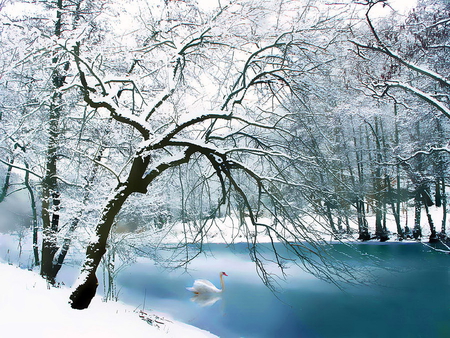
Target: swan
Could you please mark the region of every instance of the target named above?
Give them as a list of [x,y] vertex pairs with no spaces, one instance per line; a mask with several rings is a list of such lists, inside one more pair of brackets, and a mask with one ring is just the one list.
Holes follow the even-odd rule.
[[229,276],[224,272],[220,272],[219,277],[220,277],[221,289],[219,289],[215,286],[209,281],[208,280],[200,279],[195,280],[193,286],[191,287],[186,288],[187,290],[192,292],[197,295],[201,294],[216,293],[222,293],[225,288],[223,277],[224,276]]

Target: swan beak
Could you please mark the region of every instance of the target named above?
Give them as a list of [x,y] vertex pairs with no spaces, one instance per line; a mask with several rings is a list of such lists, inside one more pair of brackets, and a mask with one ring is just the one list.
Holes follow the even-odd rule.
[[224,272],[221,273],[225,276],[229,276]]

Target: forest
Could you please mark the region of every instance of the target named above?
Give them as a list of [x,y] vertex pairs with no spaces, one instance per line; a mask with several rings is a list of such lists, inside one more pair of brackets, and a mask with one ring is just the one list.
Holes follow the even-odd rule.
[[[85,309],[97,291],[97,269],[120,243],[123,254],[163,242],[167,233],[176,235],[170,246],[178,252],[179,266],[186,266],[202,251],[204,242],[244,242],[263,282],[270,286],[272,276],[265,268],[265,258],[258,244],[271,243],[275,254],[273,260],[282,271],[286,259],[273,244],[281,242],[305,270],[323,279],[351,281],[355,274],[328,252],[328,241],[421,241],[448,250],[447,223],[449,181],[450,79],[450,3],[442,0],[418,0],[413,7],[401,11],[387,0],[350,0],[337,2],[317,0],[277,1],[113,0],[1,0],[0,5],[0,232],[27,232],[33,241],[33,267],[52,285],[71,250],[82,251],[85,256],[71,299],[72,308]],[[222,226],[226,220],[231,226],[231,236]]]

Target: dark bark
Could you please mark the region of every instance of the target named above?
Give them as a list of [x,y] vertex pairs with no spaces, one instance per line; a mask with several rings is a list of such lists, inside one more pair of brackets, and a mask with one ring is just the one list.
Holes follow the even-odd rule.
[[373,134],[375,140],[376,150],[376,161],[373,180],[374,195],[375,199],[375,234],[376,238],[383,242],[389,239],[387,232],[385,228],[382,223],[383,215],[383,210],[385,210],[385,193],[383,183],[381,163],[383,162],[381,146],[378,120],[379,119],[375,118],[374,127],[369,124]]
[[71,307],[75,309],[86,309],[90,305],[91,301],[95,295],[98,285],[98,280],[96,276],[95,272],[88,274],[84,283],[80,284],[70,297],[71,303]]
[[447,200],[445,188],[445,180],[443,176],[442,178],[442,192],[441,197],[443,213],[442,220],[440,236],[445,238],[446,236],[446,226],[447,212],[446,214],[447,206]]
[[[143,179],[146,170],[150,161],[149,157],[142,158],[138,156],[134,160],[129,173],[126,183],[119,183],[115,190],[115,195],[107,204],[103,210],[101,219],[95,229],[96,239],[89,244],[86,251],[86,258],[80,273],[85,279],[75,290],[70,296],[71,306],[75,309],[83,309],[88,307],[95,294],[98,285],[96,276],[96,272],[103,256],[106,252],[107,241],[116,216],[121,209],[124,203],[131,194],[136,192],[143,193],[147,193],[147,187],[151,182],[151,180],[147,182]],[[153,178],[158,175],[157,173]]]
[[440,186],[440,179],[438,178],[435,183],[435,203],[436,207],[441,207],[442,205],[442,198]]
[[93,297],[95,296],[98,285],[96,274],[97,269],[106,250],[107,240],[116,215],[120,211],[123,204],[132,192],[130,184],[119,184],[116,189],[116,195],[108,203],[104,209],[103,215],[100,221],[96,227],[96,232],[97,240],[93,241],[87,248],[86,255],[86,259],[81,271],[81,276],[84,276],[85,280],[80,283],[71,295],[70,298],[71,307],[75,309],[84,309],[88,307]]
[[[363,241],[370,240],[370,235],[368,229],[368,223],[365,216],[365,211],[364,198],[361,191],[359,191],[355,199],[355,205],[357,214],[358,228],[358,232],[359,234],[358,239]],[[355,154],[357,167],[358,181],[358,190],[361,190],[364,184],[364,169],[362,159],[362,150],[358,150],[358,145],[355,128],[353,126],[353,122],[352,120],[353,138],[353,142],[355,150]],[[362,137],[361,134],[362,134],[360,129],[360,138]],[[356,188],[356,181],[354,185]]]
[[61,97],[61,93],[54,93],[53,100],[49,113],[49,143],[47,151],[46,173],[42,185],[43,192],[42,203],[43,238],[42,242],[41,265],[41,275],[53,284],[55,281],[56,274],[53,263],[54,257],[58,250],[57,241],[57,234],[59,230],[59,225],[60,195],[57,180],[57,164],[58,156],[59,132],[60,106],[59,102]]
[[[438,154],[437,169],[437,176],[435,184],[436,186],[436,191],[435,202],[437,207],[442,207],[442,217],[441,230],[438,236],[440,239],[445,240],[447,236],[446,236],[447,204],[446,189],[445,174],[445,169],[446,165],[444,160],[442,154]],[[441,120],[443,117],[439,115],[436,119],[436,127],[438,135],[439,142],[438,146],[442,147],[445,139],[445,135]]]
[[326,214],[328,218],[330,226],[331,229],[333,234],[338,234],[333,217],[331,210],[332,208],[332,202],[328,201],[325,201],[324,203],[326,210]]
[[8,190],[10,185],[10,180],[12,168],[12,165],[14,162],[14,158],[10,158],[12,159],[8,162],[11,164],[10,166],[8,166],[7,172],[5,176],[5,180],[1,191],[0,194],[0,203],[4,200],[7,195]]
[[[402,231],[400,220],[400,189],[400,185],[397,181],[397,194],[398,194],[396,203],[395,204],[394,199],[392,187],[390,181],[389,176],[386,176],[386,183],[388,190],[388,197],[389,201],[396,224],[397,234],[397,236],[399,240],[403,240],[404,238],[403,229]],[[397,175],[398,180],[399,179],[399,175]]]
[[185,151],[185,156],[174,160],[175,161],[160,164],[148,173],[146,173],[150,160],[149,156],[144,158],[137,156],[134,160],[127,179],[126,183],[119,183],[115,190],[115,195],[107,204],[103,210],[102,216],[95,229],[96,239],[89,244],[86,251],[86,258],[80,273],[81,278],[80,283],[73,292],[70,297],[70,302],[73,309],[84,309],[88,307],[95,294],[98,285],[96,276],[96,272],[103,256],[106,252],[107,242],[114,220],[116,216],[129,196],[134,193],[146,193],[148,187],[152,181],[162,173],[169,168],[177,166],[188,161],[194,150],[190,148]]
[[429,211],[429,207],[433,204],[430,205],[430,201],[429,194],[422,192],[422,196],[424,199],[424,205],[428,222],[430,229],[430,233],[429,242],[436,242],[438,241],[438,237],[435,228],[433,220],[431,215]]
[[418,240],[422,237],[421,224],[420,225],[422,199],[421,196],[420,192],[416,192],[414,201],[415,203],[415,215],[413,232],[412,234],[414,239]]
[[430,233],[429,240],[430,243],[439,241],[438,240],[438,237],[436,232],[433,220],[431,215],[429,211],[429,208],[427,204],[424,204],[427,217],[430,229]]
[[[389,186],[390,192],[389,192],[391,200],[391,206],[394,216],[396,222],[397,234],[399,240],[401,241],[405,238],[405,234],[402,229],[400,221],[400,209],[401,197],[400,166],[396,164],[396,200],[394,205],[394,200],[392,194],[392,189],[389,183]],[[399,145],[399,133],[397,117],[398,115],[397,107],[397,103],[394,102],[395,129],[394,130],[395,146],[398,147]]]
[[364,241],[370,240],[371,238],[370,234],[368,230],[368,223],[365,216],[365,207],[364,202],[362,199],[358,199],[356,203],[357,207],[358,226],[359,228],[359,235],[358,239]]
[[[42,213],[43,231],[41,261],[41,275],[48,280],[51,284],[55,284],[56,271],[53,263],[55,255],[58,250],[57,239],[57,235],[59,231],[59,214],[61,201],[57,178],[57,166],[59,145],[61,109],[62,94],[59,90],[64,84],[65,76],[61,74],[57,66],[60,61],[60,56],[54,54],[52,61],[54,68],[52,74],[52,81],[54,88],[54,92],[49,110],[48,120],[49,128],[49,137],[47,150],[46,169],[44,178],[42,184]],[[59,38],[62,32],[62,16],[63,4],[62,0],[57,0],[56,4],[57,8],[54,35]]]
[[[38,267],[40,263],[39,259],[38,240],[38,230],[37,209],[36,202],[33,189],[30,184],[29,179],[29,173],[27,170],[25,173],[25,178],[24,182],[27,189],[29,193],[32,213],[32,222],[33,244],[34,265]],[[25,165],[27,169],[28,165],[25,161]]]

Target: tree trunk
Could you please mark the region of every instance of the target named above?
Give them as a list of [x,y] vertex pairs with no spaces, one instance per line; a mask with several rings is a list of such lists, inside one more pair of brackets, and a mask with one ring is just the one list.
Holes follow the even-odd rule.
[[[51,284],[55,284],[56,271],[53,263],[55,255],[58,251],[57,236],[59,229],[59,214],[61,202],[57,179],[57,167],[60,131],[59,127],[61,115],[62,94],[59,90],[64,84],[65,78],[58,69],[58,65],[61,61],[59,56],[55,54],[52,59],[53,67],[52,80],[54,88],[54,92],[49,111],[49,137],[47,150],[46,169],[45,175],[42,184],[42,212],[43,232],[41,262],[41,275],[48,280]],[[55,37],[60,37],[62,32],[62,22],[61,20],[63,7],[62,0],[57,0],[57,18],[54,31]]]
[[42,201],[42,210],[43,232],[41,260],[41,275],[54,285],[56,275],[53,266],[53,260],[55,255],[58,250],[57,241],[57,235],[59,228],[60,195],[58,191],[57,177],[57,169],[59,128],[60,108],[59,100],[61,97],[61,93],[55,93],[53,97],[53,102],[49,114],[49,143],[47,153],[46,173],[42,185],[43,192]]
[[357,203],[357,215],[358,219],[359,235],[358,239],[363,241],[370,240],[370,235],[368,229],[368,223],[365,216],[365,207],[364,202],[363,200],[358,198]]
[[[394,202],[390,182],[388,182],[389,186],[389,191],[391,206],[394,216],[396,222],[397,234],[399,240],[401,241],[405,238],[405,234],[402,229],[400,219],[400,211],[401,195],[400,172],[400,167],[397,163],[396,168],[396,200],[394,205]],[[398,147],[399,145],[399,140],[398,117],[397,104],[398,103],[394,102],[394,113],[395,119],[394,121],[395,125],[394,132],[394,136],[395,146]]]
[[81,270],[78,280],[78,285],[70,297],[71,307],[75,309],[84,309],[88,307],[92,299],[95,295],[98,285],[98,281],[96,276],[96,272],[102,258],[106,251],[107,240],[116,215],[117,215],[125,201],[133,192],[128,185],[118,184],[115,195],[108,203],[104,209],[103,214],[100,221],[96,227],[96,238],[88,245],[86,253],[86,258]]
[[445,178],[443,177],[441,178],[442,182],[442,191],[441,195],[442,209],[443,209],[441,229],[440,235],[441,239],[445,239],[446,237],[446,226],[447,212],[446,214],[447,206],[447,201],[445,187]]
[[6,174],[4,183],[2,189],[0,193],[0,204],[4,200],[7,194],[10,184],[10,180],[12,168],[12,165],[14,162],[14,158],[12,157],[9,163],[12,164],[9,166],[8,167],[7,172]]
[[[29,193],[31,205],[32,215],[32,223],[33,243],[34,265],[38,267],[40,263],[39,259],[38,240],[38,229],[37,210],[36,203],[34,195],[34,191],[29,182],[29,173],[27,170],[25,173],[25,185]],[[25,161],[25,167],[27,168],[29,167],[27,163]]]
[[[401,242],[404,238],[404,234],[403,231],[401,227],[400,218],[400,195],[399,197],[400,191],[399,184],[397,181],[397,199],[395,204],[394,201],[393,193],[390,181],[389,176],[386,176],[386,183],[388,190],[388,197],[394,217],[396,223],[397,235],[398,238]],[[399,179],[399,175],[397,173],[397,179]]]
[[84,309],[88,307],[92,299],[95,295],[98,283],[96,272],[103,256],[106,251],[107,242],[114,220],[127,198],[134,192],[146,193],[148,185],[150,181],[144,183],[142,179],[149,163],[149,157],[143,158],[139,157],[135,157],[129,174],[128,179],[125,183],[119,183],[115,190],[115,194],[113,198],[109,200],[103,211],[101,218],[95,229],[95,238],[88,246],[86,252],[86,258],[81,270],[75,290],[70,296],[71,306],[75,309]]
[[382,223],[383,215],[383,211],[385,208],[385,199],[384,197],[385,193],[383,185],[382,171],[381,164],[383,160],[382,155],[382,149],[381,149],[379,126],[378,120],[375,116],[374,125],[372,129],[374,136],[376,148],[376,157],[375,169],[374,171],[375,175],[373,179],[373,185],[375,200],[375,227],[376,229],[375,234],[376,238],[383,242],[389,239],[387,232],[384,228]]
[[433,205],[433,204],[430,199],[428,192],[424,189],[422,191],[422,197],[424,200],[423,202],[426,213],[427,218],[430,229],[429,243],[430,242],[434,242],[438,241],[438,239],[433,220],[431,215],[429,211],[429,206]]
[[335,225],[332,212],[331,211],[331,206],[332,202],[328,201],[325,201],[324,204],[326,208],[326,214],[328,218],[331,230],[333,234],[334,235],[338,234],[338,232]]
[[431,214],[430,214],[428,205],[425,202],[424,204],[426,213],[430,229],[430,233],[429,240],[430,243],[439,241],[438,240],[438,239],[434,224]]
[[[353,124],[353,119],[351,119],[353,134],[353,145],[354,145],[358,179],[358,190],[356,194],[355,202],[357,215],[358,227],[358,232],[359,234],[358,239],[363,241],[370,240],[370,235],[368,229],[368,223],[365,216],[365,212],[364,197],[365,191],[363,191],[364,181],[364,170],[362,158],[363,158],[363,152],[358,145],[357,135]],[[360,126],[359,131],[359,143],[362,144],[362,132]],[[355,182],[354,187],[356,187],[356,179]]]
[[415,216],[413,234],[413,238],[417,240],[419,240],[420,239],[422,235],[420,222],[421,214],[421,203],[422,205],[420,191],[416,191],[415,200]]

